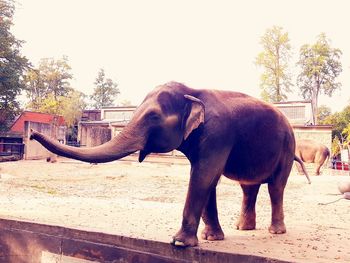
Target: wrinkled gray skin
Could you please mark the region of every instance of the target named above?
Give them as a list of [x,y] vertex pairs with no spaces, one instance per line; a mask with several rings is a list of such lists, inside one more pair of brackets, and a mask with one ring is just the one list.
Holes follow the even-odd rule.
[[[329,159],[330,153],[329,149],[324,145],[313,140],[309,140],[306,139],[302,140],[297,140],[296,143],[296,148],[295,155],[300,158],[303,162],[308,163],[315,163],[316,165],[315,175],[320,175],[320,170],[321,166],[325,163],[325,161]],[[302,172],[301,166],[297,164],[298,170],[300,172]]]
[[241,93],[215,90],[196,90],[179,83],[171,82],[158,87],[148,94],[142,103],[136,110],[132,119],[122,132],[110,141],[100,146],[89,148],[79,148],[63,145],[33,130],[30,138],[38,141],[49,150],[59,155],[91,163],[100,163],[116,160],[140,150],[139,159],[141,163],[149,153],[163,153],[176,149],[185,154],[191,163],[190,181],[180,229],[173,238],[173,244],[179,246],[196,246],[198,242],[197,233],[200,218],[204,220],[205,226],[201,236],[204,240],[220,240],[224,238],[224,234],[219,223],[216,200],[216,186],[222,174],[231,179],[239,181],[243,192],[243,199],[240,217],[237,222],[237,228],[241,230],[255,229],[256,225],[255,204],[260,185],[267,182],[271,200],[272,212],[272,219],[269,229],[271,233],[280,234],[286,232],[283,209],[283,193],[294,160],[302,161],[295,158],[295,141],[292,129],[286,118],[273,106]]

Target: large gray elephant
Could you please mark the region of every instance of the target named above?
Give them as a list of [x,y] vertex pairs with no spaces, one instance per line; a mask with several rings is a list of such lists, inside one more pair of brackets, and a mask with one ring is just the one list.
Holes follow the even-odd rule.
[[[303,162],[308,163],[315,163],[316,165],[315,175],[320,175],[320,169],[323,164],[329,159],[330,153],[329,149],[324,145],[316,141],[308,139],[301,139],[296,141],[296,148],[295,155],[300,158]],[[297,165],[299,172],[303,172],[299,165]]]
[[189,187],[185,204],[181,228],[174,236],[172,243],[178,246],[194,246],[198,244],[197,234],[200,218],[204,220],[205,226],[201,236],[204,240],[220,240],[225,237],[219,222],[217,209],[216,188],[219,179],[222,174],[231,179],[239,181],[243,192],[243,199],[240,216],[237,223],[237,228],[241,230],[255,229],[256,225],[255,204],[260,185],[267,182],[272,206],[272,219],[269,229],[271,233],[280,234],[286,232],[283,208],[283,194],[294,160],[302,164],[299,158],[295,157],[295,141],[293,131],[288,121],[281,112],[271,105],[244,94],[236,92],[213,90],[193,89],[176,82],[171,82],[157,87],[149,93],[136,110],[132,119],[122,132],[105,144],[89,148],[79,148],[63,145],[33,130],[30,138],[38,141],[49,150],[59,155],[91,163],[101,163],[116,160],[140,150],[138,161],[142,162],[149,153],[163,153],[176,149],[182,152],[189,159],[191,166]]

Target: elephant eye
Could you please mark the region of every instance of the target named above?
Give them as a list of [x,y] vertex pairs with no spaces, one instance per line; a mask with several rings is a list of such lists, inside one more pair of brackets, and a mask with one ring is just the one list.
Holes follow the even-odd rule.
[[148,115],[148,119],[154,122],[158,122],[161,118],[160,114],[154,111],[151,111]]

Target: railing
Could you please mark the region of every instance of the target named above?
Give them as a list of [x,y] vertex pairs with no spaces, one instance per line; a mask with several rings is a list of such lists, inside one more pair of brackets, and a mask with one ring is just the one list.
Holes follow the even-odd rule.
[[332,166],[333,169],[341,170],[345,170],[348,171],[349,169],[349,162],[340,161],[336,161]]
[[23,158],[24,150],[24,144],[22,143],[0,143],[0,156],[11,156],[11,155],[15,156],[19,156],[21,160]]

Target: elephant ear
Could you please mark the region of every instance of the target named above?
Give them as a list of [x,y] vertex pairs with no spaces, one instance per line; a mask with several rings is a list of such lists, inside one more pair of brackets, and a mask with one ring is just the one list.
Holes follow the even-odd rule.
[[194,129],[198,128],[201,123],[204,123],[205,108],[203,102],[197,98],[194,97],[190,95],[184,95],[184,97],[190,102],[188,103],[189,113],[185,124],[184,135],[184,140],[188,139],[187,138]]

